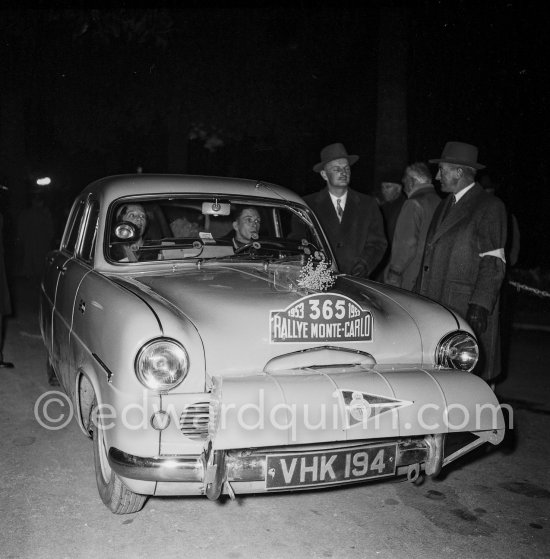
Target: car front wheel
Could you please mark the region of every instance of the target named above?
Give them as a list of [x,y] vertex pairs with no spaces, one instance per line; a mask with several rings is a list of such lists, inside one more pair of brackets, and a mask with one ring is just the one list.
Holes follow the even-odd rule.
[[144,506],[147,496],[135,493],[127,488],[117,474],[113,471],[108,462],[107,451],[105,444],[104,431],[99,425],[96,409],[96,403],[94,402],[95,421],[93,421],[93,439],[95,472],[97,485],[99,493],[104,504],[115,514],[128,514],[138,512]]

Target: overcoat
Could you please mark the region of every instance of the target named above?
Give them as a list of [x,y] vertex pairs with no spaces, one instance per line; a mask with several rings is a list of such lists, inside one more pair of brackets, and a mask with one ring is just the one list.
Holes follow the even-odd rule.
[[341,222],[339,221],[327,187],[322,190],[304,197],[305,201],[318,218],[326,234],[335,256],[340,272],[350,274],[356,261],[361,261],[365,263],[367,271],[365,277],[372,273],[381,260],[385,252],[387,245],[382,215],[377,203],[373,197],[356,191],[352,189],[348,189],[347,199]]
[[420,268],[423,256],[426,237],[434,213],[441,199],[431,184],[413,192],[404,204],[398,217],[393,238],[390,261],[386,271],[386,279],[391,273],[395,274],[395,281],[388,282],[408,290],[413,290]]
[[466,318],[469,304],[481,305],[489,312],[487,329],[478,339],[480,350],[480,360],[474,371],[488,381],[500,375],[499,303],[500,289],[505,276],[505,263],[497,254],[503,254],[506,242],[507,220],[505,206],[501,200],[487,193],[477,182],[458,202],[451,207],[453,197],[449,196],[441,201],[435,212],[428,231],[421,269],[415,288],[417,292],[442,303]]

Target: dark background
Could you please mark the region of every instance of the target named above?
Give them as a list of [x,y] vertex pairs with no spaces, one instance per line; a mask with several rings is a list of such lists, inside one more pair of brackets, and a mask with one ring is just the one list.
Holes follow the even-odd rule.
[[[33,191],[36,177],[48,174],[54,181],[44,192],[61,229],[71,200],[88,182],[105,175],[132,172],[181,172],[226,175],[272,180],[304,194],[322,187],[322,180],[311,169],[325,144],[340,141],[361,160],[353,167],[352,187],[375,195],[378,102],[381,89],[401,88],[405,92],[406,114],[395,144],[407,146],[399,174],[406,163],[438,157],[447,140],[465,141],[479,146],[479,161],[486,165],[498,192],[517,217],[521,231],[520,267],[550,266],[547,219],[550,203],[548,188],[549,119],[548,76],[548,9],[527,1],[427,1],[367,2],[360,6],[347,2],[255,4],[187,3],[183,7],[90,9],[64,6],[42,6],[31,9],[0,9],[2,89],[0,96],[0,176],[10,189],[1,202],[13,222]],[[382,71],[393,42],[392,27],[380,27],[381,12],[390,7],[405,28],[405,80],[393,82]],[[403,38],[396,35],[395,46],[400,49]]]

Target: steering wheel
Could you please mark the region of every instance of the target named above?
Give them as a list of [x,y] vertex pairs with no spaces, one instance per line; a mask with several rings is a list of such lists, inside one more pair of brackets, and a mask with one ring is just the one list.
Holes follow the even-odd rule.
[[259,242],[256,240],[257,241],[250,242],[240,247],[239,247],[234,250],[234,254],[237,255],[242,253],[253,248],[257,249],[261,246]]

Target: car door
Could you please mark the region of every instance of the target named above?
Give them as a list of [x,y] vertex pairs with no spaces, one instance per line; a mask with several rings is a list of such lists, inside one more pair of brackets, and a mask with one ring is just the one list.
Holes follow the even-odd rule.
[[[66,345],[63,350],[65,356],[63,363],[61,374],[64,378],[64,385],[70,394],[74,393],[75,388],[76,373],[81,363],[79,356],[89,355],[88,341],[93,333],[88,331],[87,324],[83,322],[85,315],[90,313],[89,306],[94,304],[82,293],[82,286],[86,284],[86,277],[102,278],[101,274],[93,273],[94,253],[96,249],[96,243],[99,221],[99,204],[91,194],[87,202],[82,221],[82,234],[74,258],[69,265],[70,271],[60,283],[60,288],[71,293],[72,302],[72,308],[67,308],[66,313],[71,312],[71,320],[68,338],[62,339]],[[106,325],[95,322],[92,326],[98,330],[97,334],[101,334]]]
[[78,256],[78,250],[81,245],[87,217],[89,204],[87,199],[82,199],[77,205],[74,217],[74,223],[66,244],[63,248],[65,253],[70,256],[59,269],[52,319],[52,361],[60,380],[65,388],[68,388],[67,380],[69,376],[71,356],[70,351],[70,333],[72,325],[76,294],[83,277],[91,269]]
[[51,356],[52,350],[52,326],[53,312],[55,304],[55,297],[58,279],[61,271],[64,267],[66,262],[70,259],[70,255],[61,250],[54,250],[49,253],[46,258],[46,263],[41,285],[39,315],[42,338],[46,347],[49,356]]
[[66,264],[73,256],[79,232],[84,206],[84,201],[77,201],[73,206],[66,225],[60,248],[51,252],[47,255],[45,268],[41,284],[40,303],[40,324],[42,336],[51,361],[55,369],[59,358],[59,347],[54,341],[53,330],[58,282],[60,277],[66,273]]

